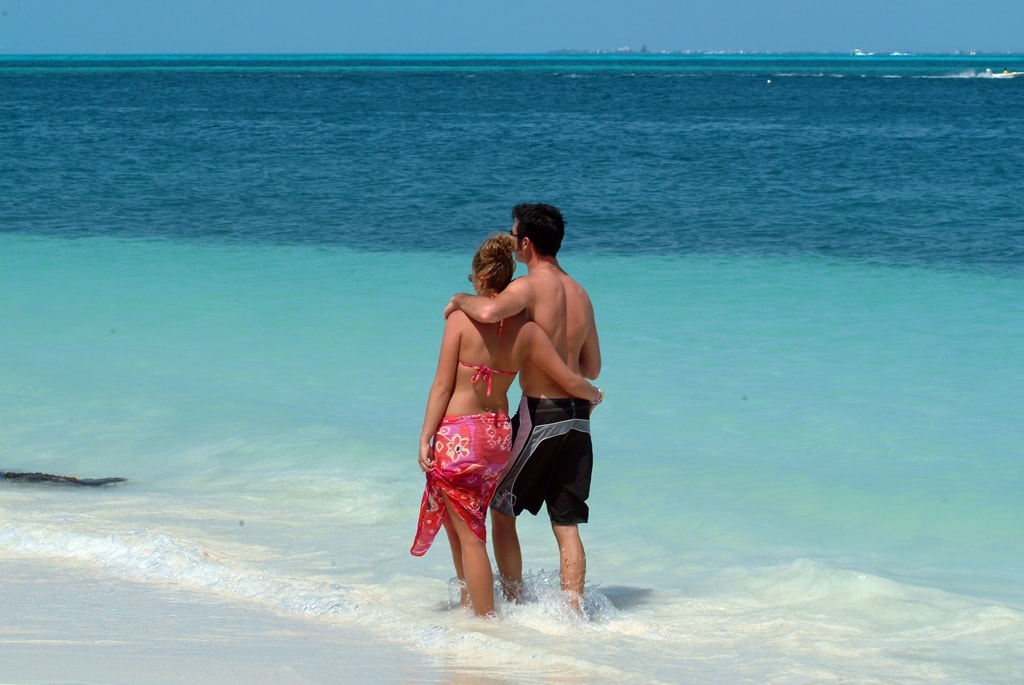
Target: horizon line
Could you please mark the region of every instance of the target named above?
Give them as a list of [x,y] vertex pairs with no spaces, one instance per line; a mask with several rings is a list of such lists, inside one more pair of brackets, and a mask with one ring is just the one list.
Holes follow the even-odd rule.
[[758,51],[746,50],[634,50],[627,47],[611,50],[589,50],[561,49],[539,52],[300,52],[283,51],[261,52],[91,52],[24,52],[14,53],[0,52],[0,58],[13,57],[242,57],[265,56],[290,57],[447,57],[458,56],[491,57],[520,56],[524,57],[563,56],[626,56],[649,57],[677,56],[796,56],[899,57],[937,57],[1024,56],[1024,52],[1000,51],[959,50],[939,52],[867,51],[858,49],[841,51],[785,50]]

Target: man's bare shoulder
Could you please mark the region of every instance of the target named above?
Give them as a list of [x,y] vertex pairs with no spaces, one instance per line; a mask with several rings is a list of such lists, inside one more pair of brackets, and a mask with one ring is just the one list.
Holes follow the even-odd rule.
[[537,291],[543,289],[536,282],[534,276],[527,274],[522,276],[515,278],[499,293],[495,297],[500,300],[505,302],[514,301],[524,308],[533,304]]
[[544,283],[563,287],[567,279],[571,280],[567,273],[557,266],[550,267],[546,266],[535,269],[527,276],[532,279],[532,282],[539,284]]
[[557,277],[545,272],[550,270],[539,270],[518,277],[512,280],[498,296],[499,298],[513,296],[531,305],[535,304],[540,293],[547,293],[554,287],[559,287]]
[[560,278],[567,294],[584,300],[589,303],[590,301],[589,295],[585,288],[569,274],[563,271]]

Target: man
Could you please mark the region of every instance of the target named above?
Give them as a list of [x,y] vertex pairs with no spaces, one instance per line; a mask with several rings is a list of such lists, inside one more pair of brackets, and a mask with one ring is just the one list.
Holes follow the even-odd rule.
[[[519,374],[523,397],[513,423],[514,439],[511,457],[491,504],[493,545],[503,589],[509,599],[522,599],[522,556],[514,518],[525,509],[536,515],[542,504],[546,504],[559,551],[561,584],[572,605],[579,611],[585,583],[586,559],[577,524],[587,522],[589,513],[587,505],[593,460],[589,426],[589,410],[602,399],[598,396],[590,403],[566,396],[563,390],[539,368],[525,363]],[[514,280],[493,299],[457,293],[445,308],[445,318],[458,309],[479,322],[493,323],[526,310],[528,317],[544,329],[567,365],[587,378],[596,379],[601,369],[601,355],[592,304],[586,290],[560,268],[556,257],[564,235],[564,221],[559,209],[547,204],[520,204],[512,209],[513,226],[511,232],[516,241],[516,259],[527,265],[528,275]]]

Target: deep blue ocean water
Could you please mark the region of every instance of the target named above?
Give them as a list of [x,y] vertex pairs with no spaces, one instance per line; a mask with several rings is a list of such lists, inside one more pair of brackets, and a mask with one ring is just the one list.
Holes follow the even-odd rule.
[[10,232],[59,236],[104,236],[348,246],[361,249],[463,251],[487,225],[504,226],[510,198],[556,198],[578,231],[572,246],[577,252],[631,254],[811,254],[887,262],[1020,267],[1022,195],[1014,189],[1024,158],[1019,121],[1021,80],[986,78],[986,69],[1023,68],[1020,58],[653,57],[417,58],[148,58],[38,58],[0,63],[4,92],[3,230]]
[[[291,616],[356,623],[409,648],[441,653],[455,666],[496,659],[498,683],[563,674],[568,653],[581,682],[802,682],[844,678],[866,682],[1018,682],[1024,638],[1024,461],[1024,196],[1016,186],[1024,166],[1024,78],[998,78],[1003,69],[1024,70],[1024,56],[647,55],[547,56],[3,57],[0,63],[0,469],[130,478],[122,487],[88,492],[0,484],[0,558],[26,557],[130,580],[224,594]],[[557,203],[568,218],[561,263],[589,289],[597,311],[608,400],[594,417],[596,464],[591,523],[582,530],[589,555],[588,624],[562,617],[549,589],[558,560],[545,521],[523,520],[524,551],[536,605],[503,607],[498,626],[481,637],[473,623],[443,612],[451,563],[442,541],[424,560],[408,557],[422,477],[415,465],[415,445],[449,295],[462,289],[472,251],[489,232],[509,229],[511,205],[525,200]]]

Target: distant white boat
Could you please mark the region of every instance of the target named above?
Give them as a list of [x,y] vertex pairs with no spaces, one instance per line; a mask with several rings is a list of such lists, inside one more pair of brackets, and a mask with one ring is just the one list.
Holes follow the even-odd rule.
[[1024,71],[1013,71],[1005,69],[1001,72],[993,72],[988,69],[986,75],[995,78],[1011,78],[1024,77]]

